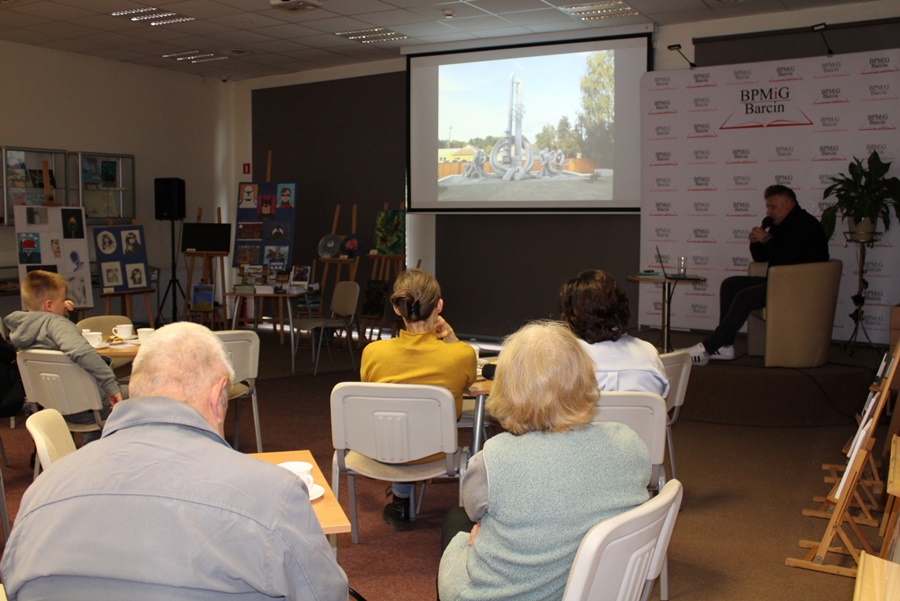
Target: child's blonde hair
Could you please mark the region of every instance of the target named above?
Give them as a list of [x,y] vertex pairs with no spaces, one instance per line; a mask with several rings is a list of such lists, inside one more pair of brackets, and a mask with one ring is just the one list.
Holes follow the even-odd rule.
[[59,293],[66,294],[67,290],[67,283],[64,277],[57,273],[41,270],[35,270],[27,273],[22,283],[21,290],[21,296],[25,305],[29,311],[41,311],[45,301],[55,298]]

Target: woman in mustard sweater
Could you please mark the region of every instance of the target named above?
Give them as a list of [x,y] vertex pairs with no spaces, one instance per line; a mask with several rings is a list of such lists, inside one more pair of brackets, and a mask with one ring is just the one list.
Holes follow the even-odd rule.
[[[455,396],[457,418],[461,412],[463,391],[475,381],[477,360],[474,349],[464,342],[459,341],[449,324],[441,315],[444,305],[439,284],[433,276],[420,269],[410,269],[400,274],[394,286],[391,302],[394,312],[403,319],[404,327],[397,338],[372,342],[364,348],[361,363],[361,381],[368,382],[422,384],[444,386]],[[411,529],[412,524],[409,520],[409,505],[413,484],[395,482],[392,486],[393,500],[384,508],[383,519],[396,530],[404,531]]]

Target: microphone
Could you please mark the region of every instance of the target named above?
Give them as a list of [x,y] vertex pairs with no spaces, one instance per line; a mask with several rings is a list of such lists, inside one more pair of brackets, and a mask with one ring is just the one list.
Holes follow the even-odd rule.
[[768,231],[768,229],[774,225],[774,221],[772,217],[768,216],[763,219],[761,226],[764,229]]

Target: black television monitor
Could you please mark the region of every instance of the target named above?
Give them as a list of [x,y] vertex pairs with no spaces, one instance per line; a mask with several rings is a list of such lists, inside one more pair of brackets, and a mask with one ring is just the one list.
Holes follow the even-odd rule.
[[186,223],[182,223],[182,242],[181,251],[204,252],[231,253],[231,224],[203,223]]

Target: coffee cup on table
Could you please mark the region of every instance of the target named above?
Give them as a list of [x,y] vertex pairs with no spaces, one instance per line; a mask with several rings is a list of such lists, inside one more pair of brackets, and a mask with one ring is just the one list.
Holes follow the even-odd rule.
[[142,344],[148,340],[155,330],[152,328],[139,328],[137,331],[138,340]]
[[84,336],[91,346],[97,348],[103,341],[103,337],[101,332],[94,332],[90,331],[84,334]]
[[314,479],[312,473],[312,464],[300,461],[293,461],[277,464],[281,467],[290,471],[306,483],[306,485],[309,492],[311,492],[314,484]]
[[121,339],[128,339],[133,337],[134,333],[134,328],[132,324],[120,324],[120,325],[113,327],[112,330],[113,335]]

